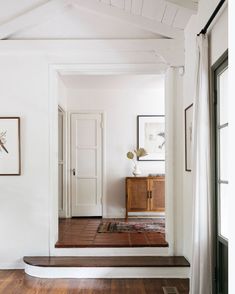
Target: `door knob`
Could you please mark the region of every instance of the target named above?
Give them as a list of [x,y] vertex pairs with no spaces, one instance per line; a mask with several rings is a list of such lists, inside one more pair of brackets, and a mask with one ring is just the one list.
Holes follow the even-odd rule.
[[73,168],[72,173],[73,171],[73,176],[77,175],[76,174],[75,168]]

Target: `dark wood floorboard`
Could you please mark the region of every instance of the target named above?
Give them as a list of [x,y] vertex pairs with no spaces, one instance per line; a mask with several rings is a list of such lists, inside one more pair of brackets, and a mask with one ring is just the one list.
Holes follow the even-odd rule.
[[163,294],[162,286],[176,286],[180,294],[189,294],[189,279],[42,279],[31,277],[25,274],[23,270],[2,270],[0,273],[0,293],[3,294],[72,294],[143,294]]
[[33,257],[24,257],[24,262],[30,265],[36,266],[49,267],[189,267],[190,265],[188,261],[182,256],[127,256],[105,257],[77,257],[73,256],[69,257],[63,257],[59,256],[55,257],[39,256]]
[[[84,218],[74,218],[70,219],[59,219],[59,239],[55,246],[55,247],[60,248],[90,247],[168,247],[168,244],[165,239],[165,234],[157,232],[125,233],[98,233],[97,230],[100,222],[105,221],[110,221],[113,219],[108,219]],[[127,222],[154,222],[158,219],[152,219],[130,218]],[[124,221],[124,219],[115,219],[119,221]]]

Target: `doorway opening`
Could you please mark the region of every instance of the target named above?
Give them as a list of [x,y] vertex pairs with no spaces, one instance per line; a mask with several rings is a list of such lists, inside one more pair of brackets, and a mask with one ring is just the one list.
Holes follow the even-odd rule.
[[[163,191],[165,187],[165,160],[154,160],[138,161],[142,174],[137,177],[132,176],[132,162],[126,158],[127,151],[137,149],[137,116],[165,116],[164,75],[154,74],[136,74],[132,73],[122,74],[67,74],[63,75],[53,69],[54,76],[57,86],[56,94],[57,104],[62,105],[58,98],[64,101],[63,108],[66,114],[66,160],[67,164],[66,169],[67,173],[65,198],[66,208],[65,215],[54,221],[56,247],[65,248],[70,247],[159,247],[168,247],[166,235],[171,236],[170,230],[173,216],[165,213],[167,209],[164,192],[164,199],[158,199],[161,203],[161,209],[152,209],[150,197],[154,190],[159,190],[158,185],[150,185],[140,198],[146,195],[147,203],[147,209],[143,209],[141,202],[137,203],[133,197],[131,209],[126,220],[126,178],[151,180],[160,176],[164,181]],[[91,160],[94,155],[94,145],[85,144],[72,147],[72,142],[78,143],[76,138],[84,136],[81,143],[94,141],[97,137],[97,133],[92,137],[92,126],[100,126],[102,139],[101,150],[102,165],[101,180],[103,185],[100,190],[98,183],[91,177],[100,178],[96,175],[87,173],[95,169],[99,171],[99,163]],[[89,192],[94,191],[94,187],[101,191],[100,206],[92,207],[92,198]],[[107,221],[113,229],[113,221],[117,226],[113,232],[103,232],[99,231],[100,224],[104,226]],[[81,200],[72,196],[72,191],[76,193],[87,192],[89,196]],[[136,230],[136,226],[140,228],[135,235],[132,230]],[[87,232],[86,236],[82,236],[81,232]],[[84,164],[84,170],[80,170],[81,165]],[[133,183],[131,194],[135,189]],[[72,135],[75,129],[78,134]],[[72,237],[70,241],[65,237]],[[77,125],[82,122],[82,127]],[[136,192],[141,190],[137,187]],[[152,139],[153,134],[149,134]]]

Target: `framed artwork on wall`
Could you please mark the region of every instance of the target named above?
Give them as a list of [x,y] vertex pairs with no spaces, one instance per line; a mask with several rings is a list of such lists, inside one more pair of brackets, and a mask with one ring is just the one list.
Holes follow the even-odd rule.
[[9,175],[21,175],[21,166],[20,133],[20,117],[0,117],[0,174],[5,176]]
[[140,161],[165,161],[165,115],[137,115],[137,148],[143,148],[147,151],[148,155],[137,159]]
[[190,172],[192,169],[192,134],[193,112],[193,104],[190,104],[185,110],[185,170]]

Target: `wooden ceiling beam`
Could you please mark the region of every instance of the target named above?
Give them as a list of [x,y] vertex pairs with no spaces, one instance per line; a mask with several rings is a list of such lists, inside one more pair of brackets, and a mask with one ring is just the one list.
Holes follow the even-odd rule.
[[95,40],[90,40],[20,40],[8,40],[0,41],[0,50],[1,54],[6,54],[25,53],[36,54],[41,53],[65,55],[65,56],[73,54],[73,57],[80,52],[87,52],[88,55],[95,51],[96,53],[100,52],[104,55],[109,52],[135,52],[136,54],[146,52],[153,54],[159,57],[158,60],[160,59],[168,66],[180,66],[184,65],[184,44],[182,40],[164,39],[127,39],[109,40],[103,39]]

